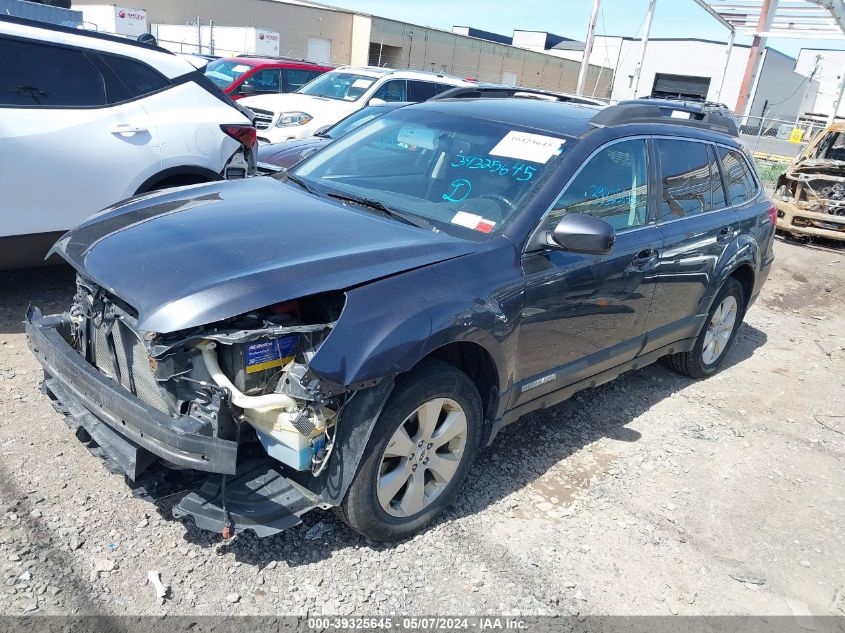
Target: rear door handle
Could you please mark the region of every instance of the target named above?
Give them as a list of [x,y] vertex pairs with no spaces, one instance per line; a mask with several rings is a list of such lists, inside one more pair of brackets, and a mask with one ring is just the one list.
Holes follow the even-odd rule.
[[146,128],[140,126],[136,126],[125,124],[119,124],[110,128],[110,132],[113,134],[126,135],[131,135],[139,133],[147,132]]
[[650,267],[657,262],[659,255],[657,249],[648,248],[641,251],[635,256],[631,263],[631,267],[637,270],[643,270]]
[[722,228],[719,232],[717,236],[717,242],[721,244],[728,243],[735,237],[736,233],[734,227],[729,225]]

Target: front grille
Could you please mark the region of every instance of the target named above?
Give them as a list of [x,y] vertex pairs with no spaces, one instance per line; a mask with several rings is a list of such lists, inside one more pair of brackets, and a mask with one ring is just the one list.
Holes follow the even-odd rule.
[[97,321],[91,321],[91,334],[93,363],[98,369],[130,391],[143,401],[161,411],[166,413],[169,411],[167,402],[158,385],[145,347],[130,329],[119,319],[115,319],[111,327],[105,321],[97,325]]
[[255,125],[257,129],[264,130],[269,128],[274,118],[274,113],[270,111],[254,108],[250,108],[255,116]]

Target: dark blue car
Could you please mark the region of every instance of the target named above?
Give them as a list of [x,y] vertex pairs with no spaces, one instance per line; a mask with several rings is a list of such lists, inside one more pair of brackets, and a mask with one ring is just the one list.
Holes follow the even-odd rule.
[[[475,456],[506,423],[661,358],[686,375],[702,379],[718,370],[748,309],[766,279],[773,259],[774,209],[729,116],[684,102],[629,102],[606,108],[518,98],[475,98],[437,101],[397,109],[341,137],[288,172],[278,176],[200,185],[134,198],[91,217],[53,248],[79,271],[76,300],[66,313],[46,317],[33,307],[27,317],[31,347],[45,369],[45,388],[80,436],[98,445],[110,461],[151,497],[163,480],[188,482],[174,513],[227,536],[246,528],[266,536],[297,524],[307,510],[336,507],[352,528],[375,540],[399,539],[421,529],[454,500]],[[181,479],[164,475],[173,468],[184,471]]]

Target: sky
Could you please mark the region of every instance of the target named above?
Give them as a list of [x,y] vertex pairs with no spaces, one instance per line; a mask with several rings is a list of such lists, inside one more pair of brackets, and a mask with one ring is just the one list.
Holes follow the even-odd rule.
[[[592,0],[321,0],[327,4],[384,17],[447,30],[456,25],[469,26],[510,36],[514,29],[544,31],[584,41],[592,7]],[[658,0],[650,37],[692,37],[726,41],[728,34],[726,29],[692,0]],[[597,24],[596,34],[619,35],[635,37],[640,36],[649,0],[603,0]],[[845,48],[845,41],[824,40],[820,41],[769,38],[768,45],[795,57],[801,48]],[[750,43],[750,39],[737,36],[737,43]]]

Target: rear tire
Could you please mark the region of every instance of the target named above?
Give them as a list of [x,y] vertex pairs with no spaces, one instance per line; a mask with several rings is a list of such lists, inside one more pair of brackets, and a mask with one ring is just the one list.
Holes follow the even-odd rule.
[[726,280],[716,297],[705,321],[705,325],[699,335],[692,350],[667,356],[667,361],[670,367],[677,372],[695,378],[705,378],[715,373],[723,361],[731,347],[743,318],[746,300],[742,286],[737,280],[731,277]]
[[339,510],[340,517],[357,532],[375,541],[391,541],[405,538],[422,529],[453,502],[468,473],[479,446],[482,428],[482,405],[478,391],[468,376],[447,363],[431,359],[399,380],[377,422],[360,468]]

